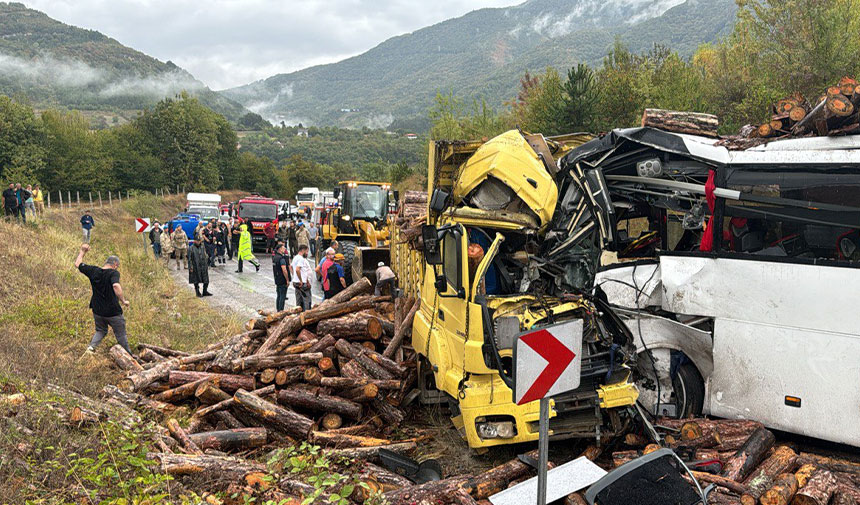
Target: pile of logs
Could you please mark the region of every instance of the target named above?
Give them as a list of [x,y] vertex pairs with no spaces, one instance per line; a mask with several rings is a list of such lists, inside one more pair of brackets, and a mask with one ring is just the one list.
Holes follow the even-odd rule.
[[409,243],[412,249],[419,250],[423,250],[423,243],[421,235],[421,226],[426,223],[427,211],[427,191],[405,191],[402,202],[398,209],[397,216],[395,220],[395,225],[400,229],[400,239]]
[[779,100],[772,106],[771,120],[758,126],[748,125],[742,128],[738,135],[729,136],[720,141],[718,145],[723,145],[730,149],[746,149],[775,139],[814,136],[835,136],[860,134],[860,83],[853,77],[845,76],[835,85],[827,88],[825,93],[811,103],[801,94],[797,92]]
[[[665,445],[674,449],[686,462],[720,462],[717,473],[694,471],[694,475],[703,485],[716,484],[716,490],[710,495],[709,504],[726,505],[839,505],[860,503],[860,464],[797,451],[787,445],[776,445],[774,434],[755,421],[694,419],[690,420],[659,419],[656,426],[668,433],[664,435]],[[612,453],[613,466],[618,466],[659,448],[656,444],[648,444],[644,437],[629,433],[625,440],[627,444],[639,448]]]

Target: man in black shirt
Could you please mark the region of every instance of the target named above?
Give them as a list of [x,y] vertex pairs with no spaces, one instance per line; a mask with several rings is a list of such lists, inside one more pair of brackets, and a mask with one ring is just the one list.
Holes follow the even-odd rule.
[[120,283],[119,258],[115,256],[109,256],[101,268],[83,263],[84,256],[90,249],[89,244],[82,244],[75,263],[77,269],[89,278],[92,289],[92,295],[89,306],[93,312],[95,324],[95,333],[87,349],[87,353],[92,353],[107,333],[109,327],[113,329],[118,344],[131,354],[126,335],[126,325],[123,313],[122,305],[128,306],[129,302],[124,296]]
[[277,296],[276,299],[276,310],[280,311],[284,310],[289,282],[289,263],[286,248],[284,242],[278,242],[273,257],[272,264]]
[[8,188],[2,192],[5,214],[9,218],[15,218],[18,214],[18,203],[17,194],[14,183],[10,183]]

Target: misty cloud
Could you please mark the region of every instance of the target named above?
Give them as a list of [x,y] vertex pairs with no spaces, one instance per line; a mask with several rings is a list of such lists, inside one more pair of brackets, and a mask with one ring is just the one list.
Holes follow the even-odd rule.
[[204,88],[203,84],[191,78],[186,73],[172,72],[145,78],[125,78],[120,81],[107,84],[99,93],[102,97],[133,96],[144,96],[158,99],[175,95],[183,91],[195,92]]
[[100,82],[105,77],[103,72],[79,61],[61,61],[49,55],[42,56],[35,59],[26,59],[0,53],[0,73],[33,83],[50,82],[66,87],[83,87]]

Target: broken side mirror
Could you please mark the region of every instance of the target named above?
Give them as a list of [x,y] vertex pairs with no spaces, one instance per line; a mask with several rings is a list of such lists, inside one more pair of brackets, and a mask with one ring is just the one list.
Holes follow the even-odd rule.
[[395,203],[399,202],[399,191],[397,190],[393,190],[393,196]]
[[440,265],[442,262],[442,257],[439,245],[438,231],[436,226],[424,224],[421,229],[424,246],[423,250],[424,254],[425,262],[430,265]]
[[440,213],[446,208],[448,199],[450,195],[449,193],[441,189],[438,188],[433,191],[430,202],[430,210],[434,212]]

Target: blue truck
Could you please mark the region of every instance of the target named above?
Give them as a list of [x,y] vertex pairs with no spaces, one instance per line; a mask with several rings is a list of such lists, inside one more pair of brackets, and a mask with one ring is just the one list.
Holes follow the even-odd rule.
[[189,239],[189,243],[193,243],[194,239],[194,232],[202,217],[198,214],[186,213],[179,213],[178,215],[166,223],[168,231],[172,232],[177,226],[181,227]]

